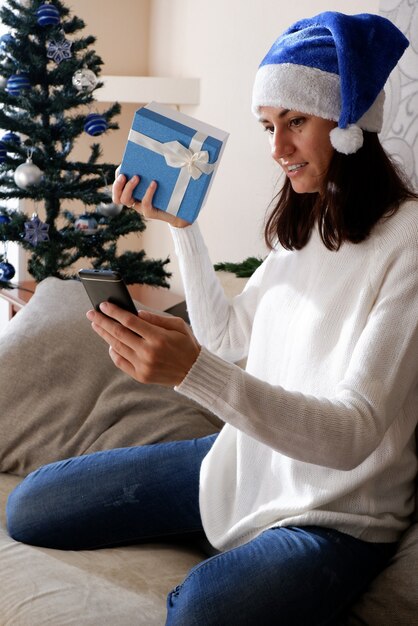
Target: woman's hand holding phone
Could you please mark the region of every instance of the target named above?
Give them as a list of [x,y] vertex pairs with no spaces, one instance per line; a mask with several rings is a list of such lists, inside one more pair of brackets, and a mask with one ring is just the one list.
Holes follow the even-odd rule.
[[132,314],[109,302],[103,302],[100,306],[100,310],[103,314],[94,310],[88,311],[87,318],[91,321],[93,330],[108,343],[110,357],[116,366],[139,382],[144,383],[152,383],[172,387],[180,384],[198,357],[201,349],[189,326],[181,318],[156,314],[146,311],[139,311],[137,315]]

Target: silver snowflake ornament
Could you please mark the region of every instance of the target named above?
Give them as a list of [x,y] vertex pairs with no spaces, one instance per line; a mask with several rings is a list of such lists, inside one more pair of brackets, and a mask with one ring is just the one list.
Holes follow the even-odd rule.
[[34,246],[41,242],[49,241],[49,224],[44,223],[40,220],[36,214],[34,214],[30,221],[24,223],[25,231],[24,239]]
[[72,54],[71,52],[72,42],[64,38],[59,41],[53,40],[49,41],[47,45],[47,57],[53,60],[58,64],[62,62],[63,60],[71,58]]

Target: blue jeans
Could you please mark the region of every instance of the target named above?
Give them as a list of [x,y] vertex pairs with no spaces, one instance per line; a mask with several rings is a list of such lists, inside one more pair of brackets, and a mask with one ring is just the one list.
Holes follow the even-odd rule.
[[[103,451],[47,465],[30,474],[10,495],[7,505],[8,528],[12,537],[25,543],[57,549],[90,549],[142,542],[148,539],[171,538],[187,535],[196,539],[204,537],[199,510],[199,472],[201,463],[215,439],[215,435],[201,439]],[[316,527],[290,527],[269,529],[245,544],[210,557],[192,569],[183,582],[168,595],[166,626],[278,626],[307,626],[335,624],[350,604],[385,565],[395,548],[394,544],[374,544],[365,542],[331,529]]]

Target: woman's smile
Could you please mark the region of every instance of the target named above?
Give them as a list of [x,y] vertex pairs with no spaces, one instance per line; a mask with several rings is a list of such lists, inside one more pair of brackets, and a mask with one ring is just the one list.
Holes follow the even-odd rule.
[[303,168],[308,164],[307,162],[291,164],[288,164],[282,161],[281,164],[283,168],[286,172],[289,177],[294,177],[297,173],[299,171]]

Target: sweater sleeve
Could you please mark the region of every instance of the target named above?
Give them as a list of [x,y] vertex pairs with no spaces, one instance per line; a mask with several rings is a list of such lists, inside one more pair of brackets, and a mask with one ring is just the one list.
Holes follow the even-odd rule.
[[257,286],[263,271],[261,266],[253,275],[242,293],[235,298],[232,303],[226,298],[224,292],[215,272],[206,247],[198,226],[196,222],[183,230],[170,227],[179,261],[186,297],[188,312],[193,332],[200,343],[214,353],[229,361],[235,362],[246,357],[251,333],[252,322],[257,302]]
[[[418,263],[415,231],[395,247],[387,260],[387,267],[383,278],[377,288],[376,300],[353,352],[345,375],[331,397],[318,397],[287,390],[259,379],[224,360],[222,352],[213,355],[210,340],[185,378],[176,390],[210,409],[224,421],[272,448],[297,460],[342,470],[351,470],[363,462],[379,445],[396,416],[400,414],[416,389],[418,363],[417,359],[418,347],[417,313],[418,309]],[[203,299],[203,308],[217,307],[222,300],[218,292],[216,303],[211,300],[215,288],[211,284]],[[245,332],[250,332],[250,315],[243,315]],[[204,269],[200,269],[198,281],[204,283],[207,276]],[[394,243],[379,239],[376,245],[376,253],[379,247]],[[228,304],[222,303],[221,317],[228,312]],[[204,325],[207,321],[195,315],[193,319]],[[257,304],[251,299],[250,311]],[[195,302],[196,309],[201,308],[201,303]],[[213,332],[216,342],[218,331]]]

